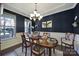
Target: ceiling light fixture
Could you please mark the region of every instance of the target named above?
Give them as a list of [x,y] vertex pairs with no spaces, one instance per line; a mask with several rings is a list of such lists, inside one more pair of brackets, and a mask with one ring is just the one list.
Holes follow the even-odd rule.
[[30,19],[35,21],[38,20],[40,21],[42,18],[42,16],[38,13],[37,12],[37,3],[35,3],[35,11],[34,9],[33,14],[30,14]]
[[74,21],[74,23],[72,23],[73,27],[77,27],[78,23],[77,25],[77,18],[79,17],[75,16]]

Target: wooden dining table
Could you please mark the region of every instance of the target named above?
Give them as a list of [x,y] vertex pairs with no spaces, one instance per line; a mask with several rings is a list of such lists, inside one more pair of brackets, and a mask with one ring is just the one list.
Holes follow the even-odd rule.
[[43,47],[48,49],[49,51],[49,56],[53,55],[52,54],[51,51],[52,53],[52,49],[53,47],[53,52],[55,55],[55,47],[57,46],[58,42],[56,38],[49,38],[48,37],[47,42],[43,39],[42,38],[41,36],[37,36],[33,37],[33,36],[29,38],[31,40],[27,41],[33,44],[37,44]]

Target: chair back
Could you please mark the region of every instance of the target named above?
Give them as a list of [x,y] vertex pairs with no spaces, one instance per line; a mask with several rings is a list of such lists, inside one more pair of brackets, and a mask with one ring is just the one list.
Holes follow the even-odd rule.
[[73,43],[74,45],[75,35],[74,33],[66,33],[66,37],[65,35],[66,40],[68,40],[72,41],[72,45]]
[[48,37],[48,33],[45,32],[45,34],[44,32],[42,38],[45,39],[49,38]]
[[21,36],[22,39],[22,43],[26,45],[27,45],[26,42],[25,34],[23,33]]

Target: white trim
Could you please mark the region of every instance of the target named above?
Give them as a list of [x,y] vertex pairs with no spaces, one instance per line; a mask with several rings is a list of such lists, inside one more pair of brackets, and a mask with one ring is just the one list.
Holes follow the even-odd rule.
[[1,2],[0,7],[0,13],[2,16],[3,12],[4,6]]

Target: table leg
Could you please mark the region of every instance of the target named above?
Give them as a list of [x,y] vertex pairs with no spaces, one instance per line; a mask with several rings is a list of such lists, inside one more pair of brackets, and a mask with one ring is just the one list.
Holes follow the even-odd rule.
[[51,56],[51,52],[52,52],[50,47],[49,50],[49,56]]
[[53,48],[53,52],[55,55],[55,48]]

